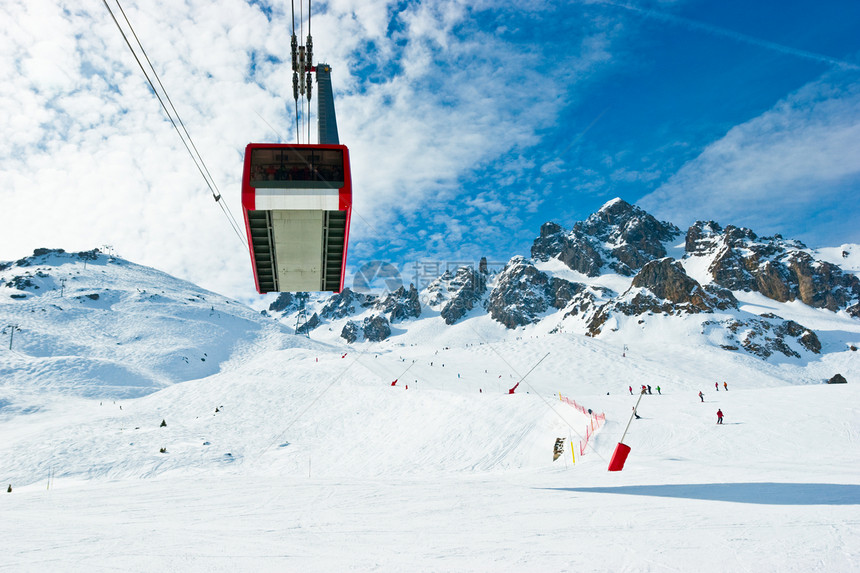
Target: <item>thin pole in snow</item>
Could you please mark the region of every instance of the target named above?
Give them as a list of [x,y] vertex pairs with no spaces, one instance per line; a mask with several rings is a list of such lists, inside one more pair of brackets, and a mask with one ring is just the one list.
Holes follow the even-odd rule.
[[13,347],[13,339],[15,330],[19,328],[20,327],[16,324],[14,325],[9,325],[10,331],[10,337],[9,350],[11,351]]
[[645,393],[643,390],[640,394],[636,404],[634,407],[627,425],[621,438],[620,443],[624,443],[624,438],[636,413],[637,409],[642,397]]

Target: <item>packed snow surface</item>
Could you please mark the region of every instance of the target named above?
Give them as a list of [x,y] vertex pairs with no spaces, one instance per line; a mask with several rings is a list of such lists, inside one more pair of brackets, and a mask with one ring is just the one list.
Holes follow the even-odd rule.
[[[123,283],[92,291],[51,295],[61,310],[47,308],[45,294],[1,301],[3,323],[20,323],[12,350],[0,349],[0,480],[0,571],[860,571],[860,351],[851,351],[844,341],[860,341],[860,321],[798,304],[779,306],[780,313],[817,329],[825,347],[820,357],[768,362],[703,343],[695,320],[655,316],[646,332],[611,333],[598,339],[551,330],[544,323],[512,331],[484,316],[471,316],[450,328],[434,317],[403,325],[385,342],[346,345],[324,326],[306,339],[240,305],[183,283],[156,288],[168,307],[138,301],[157,287]],[[607,472],[608,462],[628,423],[641,385],[651,385],[623,441],[633,449],[622,472]],[[559,399],[560,394],[607,418],[581,454],[580,445],[591,432],[591,417]],[[751,308],[774,303],[751,296],[742,302]],[[822,384],[839,371],[849,384]],[[553,462],[556,439],[564,439],[564,453]],[[95,303],[106,307],[84,314],[79,309]],[[725,413],[725,424],[716,425],[716,409]],[[508,391],[531,370],[512,395]]]

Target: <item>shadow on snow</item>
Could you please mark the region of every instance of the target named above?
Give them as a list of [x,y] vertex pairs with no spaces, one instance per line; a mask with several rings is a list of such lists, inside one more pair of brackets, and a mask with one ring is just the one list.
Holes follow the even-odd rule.
[[778,483],[766,482],[760,483],[673,484],[603,487],[547,488],[563,491],[590,493],[604,493],[707,500],[772,505],[860,505],[860,485],[815,483]]

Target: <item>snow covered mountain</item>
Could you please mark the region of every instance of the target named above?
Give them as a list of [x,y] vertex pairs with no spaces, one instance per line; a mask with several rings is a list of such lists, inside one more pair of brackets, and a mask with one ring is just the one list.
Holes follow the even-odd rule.
[[[821,340],[814,327],[803,323],[811,309],[825,309],[842,321],[860,318],[860,273],[850,267],[853,246],[842,246],[839,254],[849,267],[841,268],[830,251],[814,252],[801,243],[776,237],[759,237],[751,230],[698,221],[684,235],[671,223],[659,221],[642,209],[615,198],[569,231],[554,223],[544,223],[531,249],[531,260],[516,255],[499,272],[488,272],[485,259],[476,267],[449,269],[420,292],[412,286],[378,296],[357,293],[347,289],[337,295],[308,302],[308,328],[324,327],[340,333],[342,340],[380,342],[399,332],[411,331],[413,322],[440,320],[449,326],[485,314],[511,331],[541,324],[541,330],[570,332],[619,340],[648,331],[663,318],[697,315],[698,342],[763,358],[804,360],[821,352],[844,351],[850,341]],[[291,294],[283,294],[268,311],[294,325],[297,302]],[[780,304],[750,305],[761,297]]]
[[0,265],[0,334],[8,350],[0,359],[0,376],[5,386],[62,389],[82,395],[118,397],[140,396],[177,382],[201,378],[223,370],[230,359],[240,357],[243,349],[252,352],[285,344],[300,345],[305,341],[285,336],[290,329],[266,319],[244,305],[162,273],[95,250],[70,254],[60,249],[37,249],[32,256]]

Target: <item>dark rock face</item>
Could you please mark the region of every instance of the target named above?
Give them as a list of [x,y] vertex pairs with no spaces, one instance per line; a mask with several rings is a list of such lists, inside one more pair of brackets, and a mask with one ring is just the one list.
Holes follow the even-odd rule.
[[352,343],[358,340],[364,340],[372,342],[378,342],[387,339],[391,333],[389,322],[384,316],[374,315],[364,319],[360,326],[357,321],[348,321],[342,330],[341,335],[348,343]]
[[317,313],[313,313],[311,317],[309,318],[305,324],[305,328],[309,330],[313,330],[321,324],[321,319]]
[[727,226],[724,231],[717,223],[698,221],[688,230],[686,238],[686,249],[689,256],[715,255],[709,270],[716,284],[733,290],[756,291],[771,299],[781,302],[799,300],[811,306],[836,311],[845,308],[851,315],[851,310],[860,300],[860,278],[844,272],[837,266],[826,262],[814,260],[800,241],[785,240],[780,236],[758,238],[750,229]]
[[[97,248],[89,251],[83,251],[76,253],[77,257],[82,260],[97,260],[101,250]],[[58,249],[55,251],[64,252],[62,249]]]
[[610,289],[604,287],[594,286],[589,286],[574,295],[569,304],[565,318],[580,316],[586,319],[590,319],[603,303],[608,299],[612,298],[616,293]]
[[556,223],[548,222],[541,227],[540,236],[535,240],[531,250],[531,255],[535,260],[546,261],[555,256],[571,269],[578,271],[588,276],[598,276],[604,263],[598,251],[585,236],[581,235],[575,228],[569,233]]
[[378,342],[387,339],[391,334],[390,326],[388,321],[385,317],[374,315],[364,319],[362,327],[365,339],[372,342]]
[[[860,298],[860,279],[853,275],[845,273],[837,266],[827,262],[814,260],[812,256],[805,252],[795,252],[788,255],[785,262],[792,280],[792,287],[796,285],[796,297],[808,305],[817,308],[824,308],[833,311],[848,307]],[[795,292],[795,288],[792,288],[792,294]]]
[[539,315],[551,308],[562,309],[586,286],[547,275],[539,270],[522,257],[514,257],[499,275],[498,283],[490,295],[488,309],[493,319],[512,329],[539,321]]
[[634,278],[631,287],[646,288],[658,298],[667,300],[678,305],[690,305],[703,313],[711,310],[715,307],[709,303],[710,298],[701,285],[686,274],[681,264],[670,258],[664,258],[647,263]]
[[663,243],[680,236],[680,230],[672,224],[658,221],[643,210],[618,198],[609,202],[585,221],[576,223],[570,233],[554,222],[542,225],[540,235],[532,245],[531,254],[534,259],[544,261],[556,257],[569,267],[589,276],[598,276],[606,263],[613,271],[626,276],[631,276],[649,261],[667,256]]
[[296,302],[295,297],[290,292],[281,292],[277,299],[270,304],[268,310],[272,312],[278,312],[287,311],[293,308]]
[[358,338],[361,333],[360,325],[355,321],[350,321],[345,324],[343,328],[340,336],[346,340],[350,344],[355,342]]
[[649,260],[665,257],[667,253],[662,243],[680,236],[680,230],[670,223],[661,222],[643,210],[620,199],[617,199],[608,203],[582,223],[582,230],[587,234],[605,243],[616,245],[611,251],[612,256],[619,261],[615,271],[629,276],[639,269]]
[[83,251],[76,253],[66,253],[65,249],[36,248],[31,256],[22,258],[12,262],[0,263],[0,271],[13,267],[27,267],[45,263],[44,257],[51,255],[60,256],[64,254],[66,258],[75,257],[81,260],[97,260],[101,252],[98,248],[87,251]]
[[36,290],[42,287],[33,280],[36,279],[50,279],[50,275],[41,270],[38,270],[34,273],[28,271],[23,275],[15,276],[5,282],[5,287],[12,288],[19,290],[25,290],[29,289]]
[[667,257],[662,259],[649,261],[635,276],[629,289],[620,297],[603,305],[588,322],[588,333],[592,336],[599,334],[604,324],[614,312],[629,316],[635,316],[648,313],[659,314],[692,314],[737,308],[737,301],[730,291],[718,287],[706,289],[692,278],[688,276],[679,262]]
[[33,289],[37,289],[40,287],[32,282],[32,277],[28,276],[16,276],[6,282],[6,287],[15,289],[20,290]]
[[38,248],[33,250],[33,256],[35,257],[44,256],[50,254],[64,254],[66,250],[62,249]]
[[365,308],[373,305],[377,301],[375,296],[356,293],[348,288],[344,288],[341,292],[332,296],[319,313],[321,318],[326,319],[339,319],[356,313],[356,308],[361,307]]
[[390,322],[397,322],[411,317],[416,318],[420,316],[421,312],[421,307],[419,299],[419,293],[411,283],[408,291],[402,286],[385,297],[376,302],[375,309],[387,315]]
[[765,314],[759,317],[743,320],[733,319],[704,321],[703,326],[703,333],[711,332],[715,329],[721,329],[729,339],[730,343],[722,346],[727,349],[736,349],[741,348],[750,353],[762,358],[768,358],[778,352],[788,357],[800,358],[800,353],[791,346],[789,341],[799,345],[801,351],[805,350],[814,354],[819,354],[821,349],[820,341],[814,332],[793,321],[786,321],[778,316],[771,314]]
[[847,379],[843,376],[841,374],[837,373],[837,374],[830,378],[827,382],[829,384],[847,384]]
[[[460,267],[455,275],[448,280],[448,291],[453,294],[441,310],[441,316],[449,326],[454,324],[481,301],[487,290],[487,273],[480,271],[476,272],[470,267]],[[486,270],[486,259],[482,259],[483,266]]]

